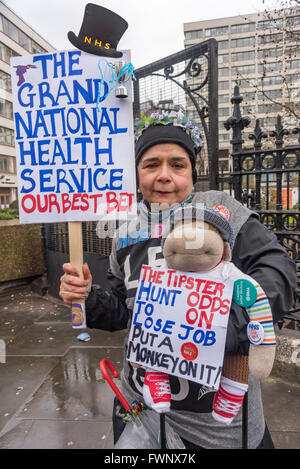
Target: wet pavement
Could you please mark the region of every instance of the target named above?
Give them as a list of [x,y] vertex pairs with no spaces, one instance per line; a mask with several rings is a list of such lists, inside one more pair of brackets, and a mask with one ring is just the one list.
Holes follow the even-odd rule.
[[[29,285],[21,288],[0,293],[0,342],[5,344],[6,354],[5,363],[1,363],[1,350],[0,354],[0,448],[21,449],[109,449],[113,447],[111,415],[112,411],[113,393],[103,378],[99,368],[99,361],[104,358],[109,358],[119,373],[122,367],[124,331],[112,333],[96,330],[87,330],[92,340],[83,343],[76,338],[81,331],[75,330],[70,326],[70,309],[58,300],[47,296],[43,297],[31,292]],[[276,448],[289,449],[300,449],[300,385],[294,382],[290,383],[271,376],[263,382],[262,387],[265,417]]]

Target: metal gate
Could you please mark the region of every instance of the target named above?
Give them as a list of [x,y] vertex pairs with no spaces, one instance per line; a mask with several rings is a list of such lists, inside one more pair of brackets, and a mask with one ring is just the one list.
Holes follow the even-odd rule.
[[[208,174],[205,189],[217,189],[218,167],[218,47],[216,39],[210,39],[165,58],[135,70],[134,93],[134,116],[138,117],[142,112],[146,114],[158,109],[162,109],[168,111],[181,109],[189,118],[197,122],[202,131],[204,139],[204,145],[201,151],[201,161],[198,161],[198,172]],[[200,175],[202,191],[204,177]]]
[[[297,308],[293,312],[300,312],[300,128],[288,129],[283,127],[280,114],[277,118],[277,122],[273,131],[267,132],[260,127],[260,120],[257,118],[255,127],[252,131],[248,128],[250,121],[249,117],[241,115],[240,105],[243,99],[239,91],[239,87],[235,86],[234,95],[231,100],[234,106],[232,115],[224,124],[225,128],[232,131],[232,137],[231,141],[232,147],[232,168],[229,174],[221,174],[218,180],[220,190],[225,190],[240,202],[259,214],[261,222],[276,234],[279,241],[285,248],[296,264],[298,276],[298,288],[295,294]],[[300,315],[288,316],[297,322],[300,328]],[[291,145],[284,139],[294,135]],[[246,130],[248,139],[245,138]]]

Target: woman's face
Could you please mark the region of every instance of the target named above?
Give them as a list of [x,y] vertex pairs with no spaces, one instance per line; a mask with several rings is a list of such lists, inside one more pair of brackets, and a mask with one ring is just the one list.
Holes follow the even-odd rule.
[[139,187],[144,198],[150,203],[168,204],[170,206],[183,201],[189,196],[193,188],[192,171],[192,167],[189,156],[186,150],[177,144],[169,143],[162,143],[149,148],[143,155],[138,165]]

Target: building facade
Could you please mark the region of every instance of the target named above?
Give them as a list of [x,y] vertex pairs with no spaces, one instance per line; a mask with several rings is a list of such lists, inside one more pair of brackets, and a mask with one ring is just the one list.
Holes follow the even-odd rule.
[[231,99],[234,87],[237,83],[244,98],[241,106],[242,114],[251,118],[249,130],[253,131],[255,119],[259,118],[261,126],[265,131],[273,130],[275,126],[277,113],[283,115],[283,123],[285,127],[295,127],[299,125],[300,101],[300,10],[298,6],[298,11],[291,9],[270,13],[251,14],[205,21],[197,21],[184,24],[185,48],[214,37],[218,43],[218,65],[219,141],[219,155],[220,167],[228,172],[230,165],[230,133],[224,127],[224,121],[232,115],[232,108]]
[[13,104],[11,84],[11,72],[10,61],[11,57],[55,51],[54,48],[2,2],[0,0],[0,209],[8,208],[12,202],[16,200],[17,196],[16,158],[14,136]]

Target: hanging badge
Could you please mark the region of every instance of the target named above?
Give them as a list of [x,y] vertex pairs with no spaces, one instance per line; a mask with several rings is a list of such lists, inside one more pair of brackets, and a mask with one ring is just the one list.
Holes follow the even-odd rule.
[[213,210],[217,212],[222,216],[228,221],[229,221],[231,214],[229,210],[226,206],[220,205],[216,205],[212,207],[212,211]]
[[255,321],[248,323],[247,329],[247,333],[249,341],[254,345],[259,345],[263,342],[264,338],[264,331],[263,326],[258,322],[253,322]]
[[240,306],[244,307],[248,307],[254,304],[257,298],[257,291],[254,285],[249,280],[243,279],[239,279],[234,282],[233,295],[233,301]]

